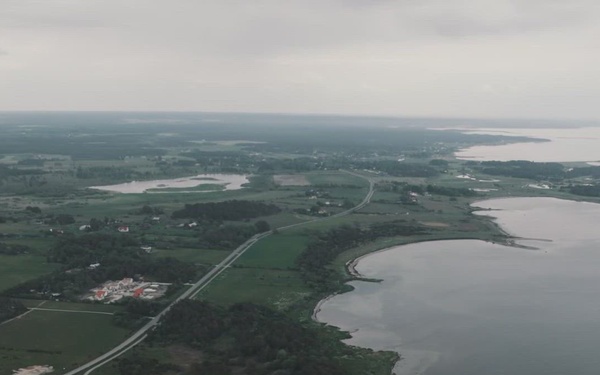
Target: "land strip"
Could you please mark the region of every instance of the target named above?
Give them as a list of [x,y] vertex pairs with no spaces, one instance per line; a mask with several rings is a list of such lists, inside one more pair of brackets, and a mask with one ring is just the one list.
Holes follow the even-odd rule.
[[[91,372],[123,354],[143,341],[149,331],[155,327],[163,316],[179,301],[189,298],[193,298],[245,252],[257,242],[261,239],[273,234],[273,230],[255,235],[237,248],[222,261],[214,267],[205,275],[177,298],[162,311],[136,332],[123,342],[109,351],[93,360],[66,373],[63,375],[75,375],[85,371],[85,375],[91,374]],[[370,201],[373,196],[375,184],[372,179],[360,174],[350,171],[343,170],[343,172],[362,178],[369,182],[369,189],[363,200],[357,205],[349,209],[334,215],[276,228],[279,232],[307,224],[331,219],[347,215],[366,206]]]
[[106,312],[95,311],[85,310],[72,310],[62,309],[42,308],[35,307],[33,308],[29,308],[29,310],[44,311],[60,312],[73,313],[80,313],[95,314],[110,315],[114,315],[114,313]]

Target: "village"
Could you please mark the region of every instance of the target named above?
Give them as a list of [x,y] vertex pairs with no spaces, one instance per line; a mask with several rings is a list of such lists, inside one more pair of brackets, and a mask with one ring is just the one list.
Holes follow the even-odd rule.
[[153,300],[164,296],[168,288],[168,284],[142,281],[135,281],[131,278],[125,278],[118,281],[108,281],[98,287],[91,289],[90,292],[83,296],[81,300],[98,301],[108,304],[117,302],[124,298],[128,297],[145,300]]

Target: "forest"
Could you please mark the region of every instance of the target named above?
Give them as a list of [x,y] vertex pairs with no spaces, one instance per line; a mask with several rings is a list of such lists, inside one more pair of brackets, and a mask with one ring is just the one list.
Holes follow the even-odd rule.
[[534,162],[522,160],[510,161],[505,162],[499,161],[488,161],[475,164],[477,170],[488,175],[531,179],[536,180],[540,180],[561,179],[565,177],[565,169],[563,165],[559,163],[554,163]]
[[550,162],[534,162],[522,160],[504,162],[503,161],[467,162],[466,164],[485,174],[497,176],[501,176],[539,180],[559,180],[572,178],[585,177],[587,176],[595,178],[600,178],[600,166],[594,166],[567,168],[562,163]]
[[573,194],[582,196],[591,197],[600,197],[600,184],[591,184],[589,185],[571,185],[566,188],[567,191]]
[[[228,308],[216,307],[203,301],[193,300],[185,300],[174,305],[164,317],[160,325],[150,336],[151,343],[166,345],[179,343],[201,351],[202,359],[188,368],[186,375],[220,375],[239,374],[258,375],[269,374],[292,375],[341,375],[346,373],[338,358],[352,350],[341,343],[327,338],[328,333],[299,323],[284,315],[266,307],[248,303],[237,303]],[[148,371],[142,374],[159,374],[163,367],[151,359],[137,359],[138,365],[133,365],[134,358],[119,362],[120,375],[142,375],[137,369],[141,367]]]

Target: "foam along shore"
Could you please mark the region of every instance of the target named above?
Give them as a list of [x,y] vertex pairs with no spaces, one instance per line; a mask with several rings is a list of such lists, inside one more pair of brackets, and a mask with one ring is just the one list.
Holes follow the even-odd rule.
[[248,175],[228,174],[201,174],[199,175],[172,179],[141,181],[134,181],[120,184],[101,186],[90,186],[91,189],[128,194],[144,193],[150,191],[158,191],[164,189],[167,191],[170,189],[178,189],[193,188],[202,185],[215,185],[215,189],[197,190],[184,191],[187,192],[205,192],[217,190],[238,190],[244,187],[243,185],[249,183]]

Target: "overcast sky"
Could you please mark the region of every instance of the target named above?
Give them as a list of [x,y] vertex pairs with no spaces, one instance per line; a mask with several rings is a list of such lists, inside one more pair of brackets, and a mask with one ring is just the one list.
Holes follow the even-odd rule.
[[596,0],[356,0],[337,1],[317,0],[0,0],[0,110],[145,110],[322,113],[416,116],[575,118],[600,119],[600,2]]

